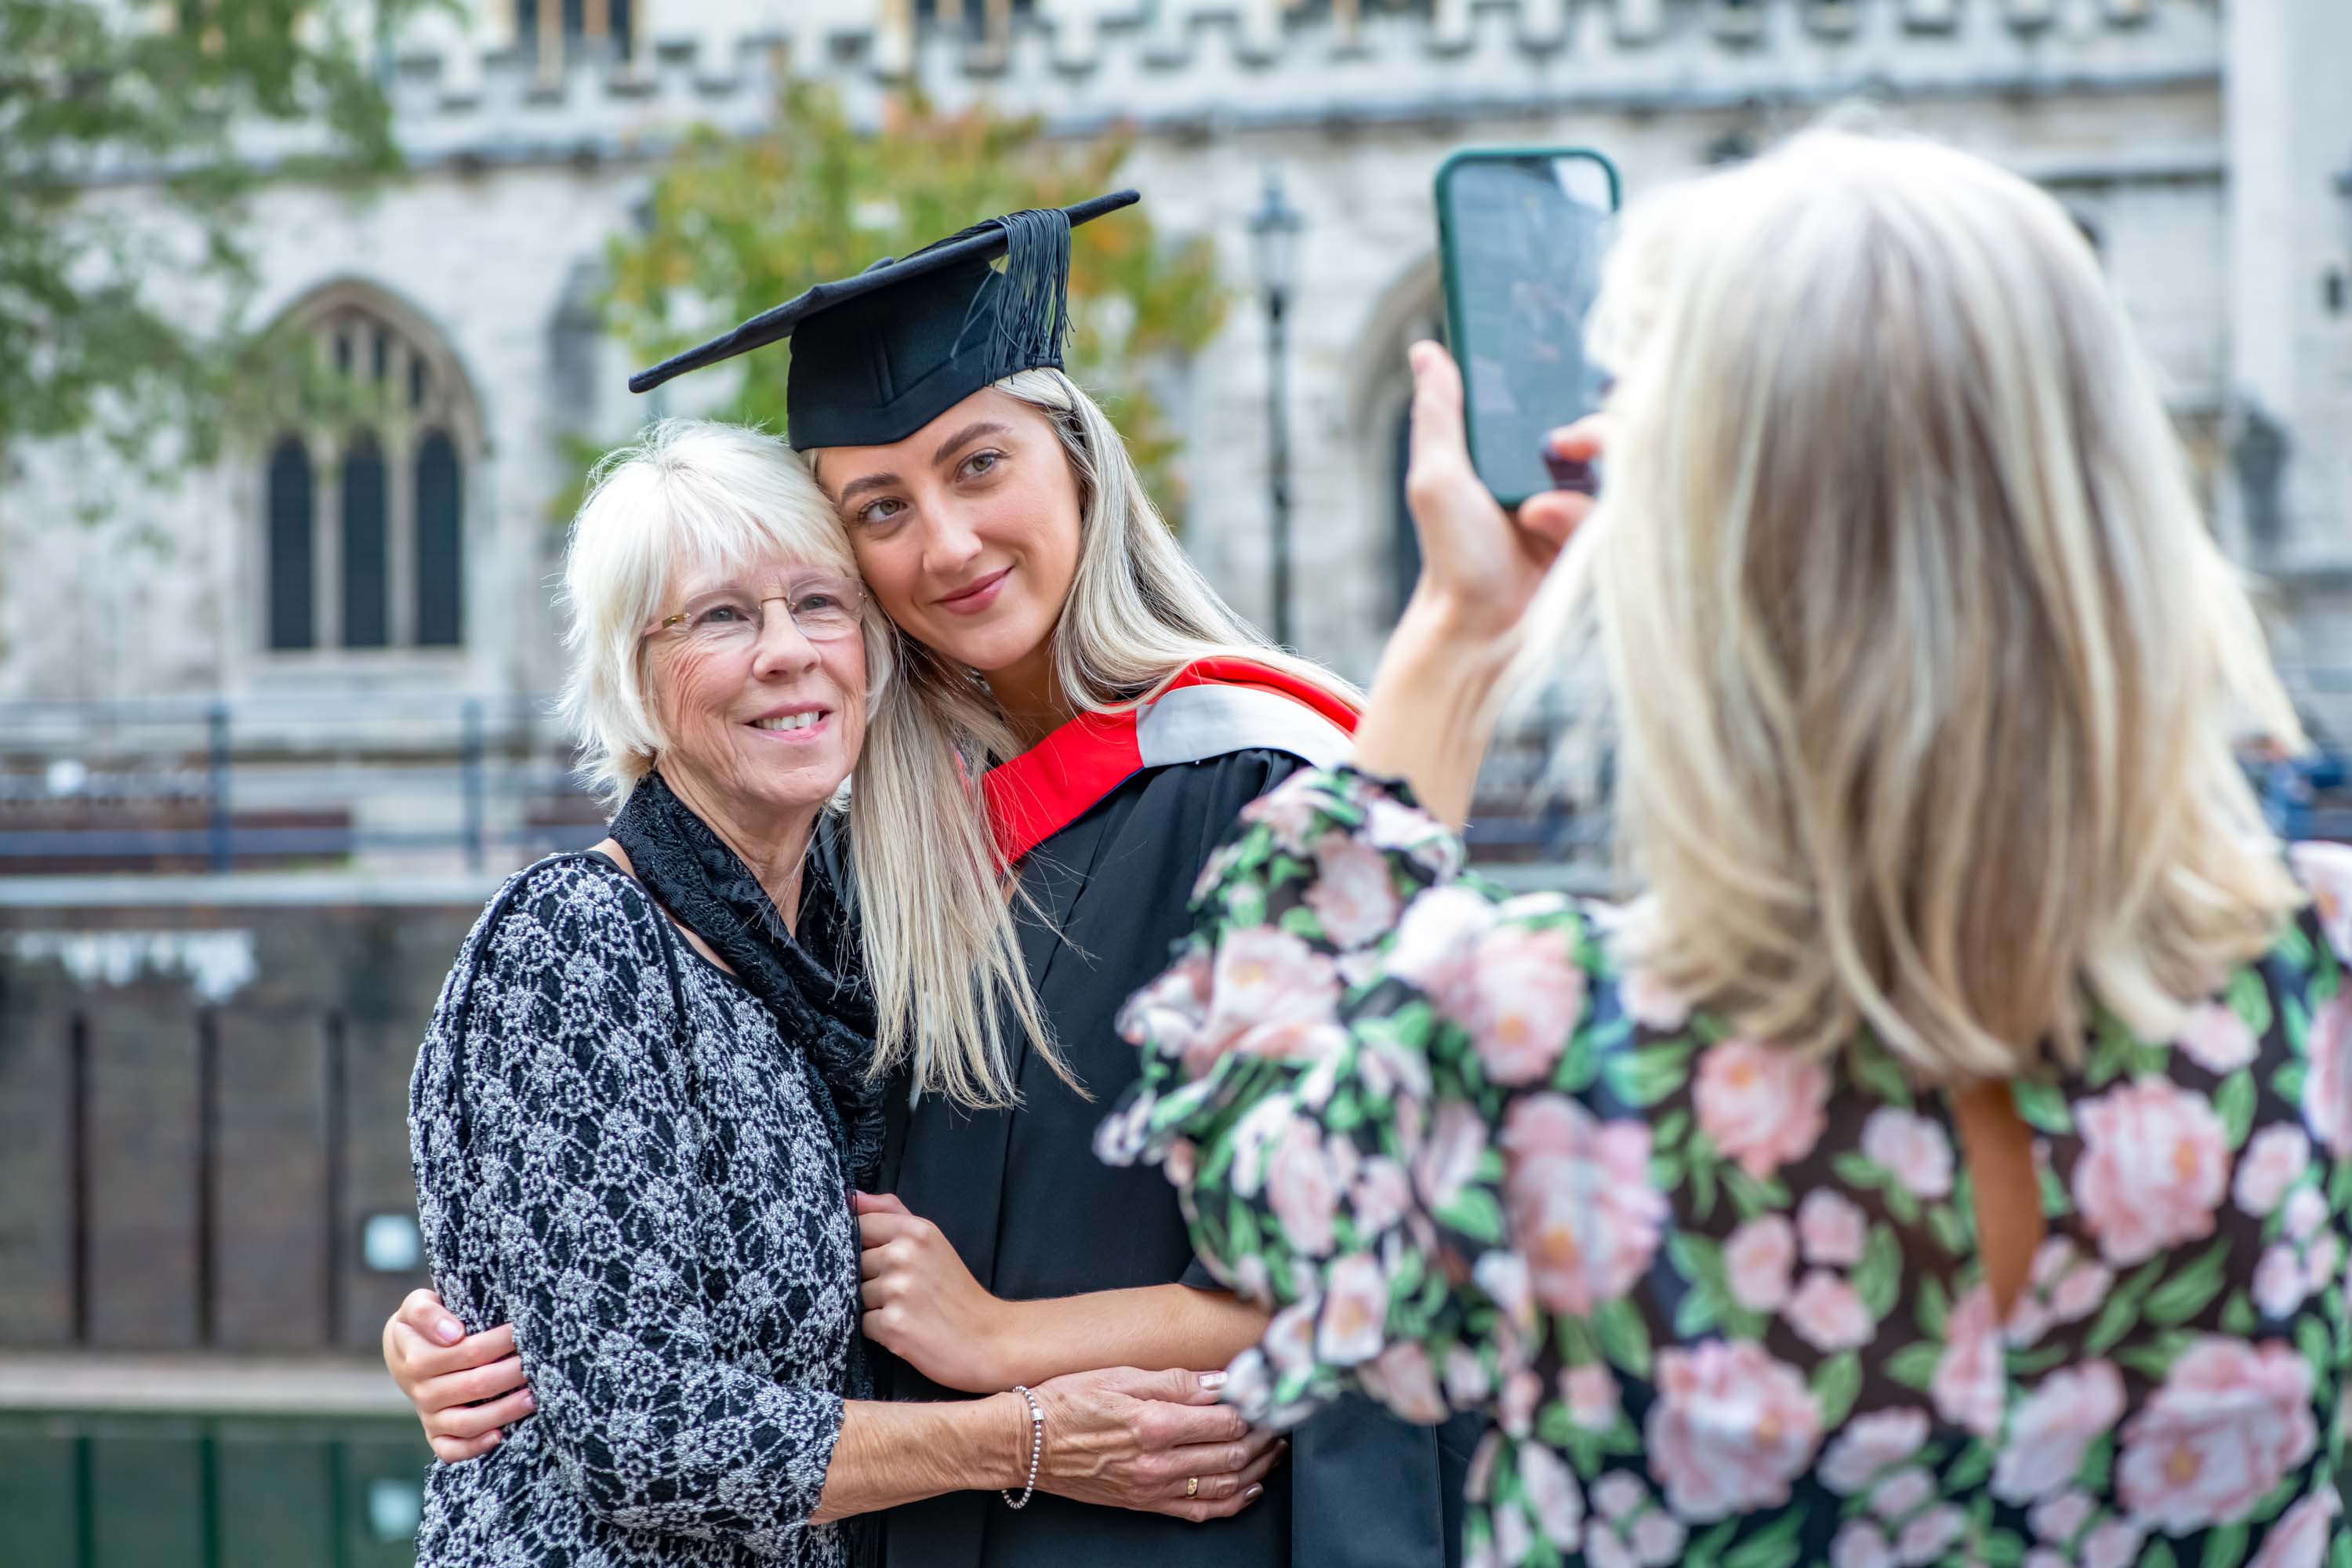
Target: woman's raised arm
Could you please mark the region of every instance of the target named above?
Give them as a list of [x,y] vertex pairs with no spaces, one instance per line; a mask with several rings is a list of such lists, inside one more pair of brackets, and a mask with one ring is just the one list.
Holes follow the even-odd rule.
[[[1566,542],[1593,509],[1591,497],[1559,489],[1531,498],[1513,515],[1503,512],[1475,471],[1465,435],[1462,376],[1451,358],[1436,343],[1422,342],[1411,351],[1414,383],[1407,495],[1422,552],[1423,570],[1383,656],[1356,736],[1355,759],[1368,773],[1409,780],[1429,812],[1457,828],[1467,820],[1472,788],[1495,717],[1493,696],[1518,647],[1520,622]],[[1555,455],[1589,462],[1601,453],[1601,421],[1595,417],[1552,434]]]

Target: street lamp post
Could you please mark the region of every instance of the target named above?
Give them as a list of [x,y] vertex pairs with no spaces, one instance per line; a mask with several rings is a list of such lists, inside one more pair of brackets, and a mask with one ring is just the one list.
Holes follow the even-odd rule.
[[1297,235],[1304,223],[1300,214],[1287,204],[1278,174],[1267,172],[1260,207],[1249,218],[1266,317],[1269,365],[1269,493],[1272,530],[1272,635],[1276,644],[1287,647],[1292,642],[1289,451],[1286,388],[1286,318],[1295,264]]

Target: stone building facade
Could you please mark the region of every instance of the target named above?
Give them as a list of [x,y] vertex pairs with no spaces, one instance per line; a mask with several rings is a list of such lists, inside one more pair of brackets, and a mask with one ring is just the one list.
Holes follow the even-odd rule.
[[548,691],[558,670],[548,586],[561,541],[549,504],[572,480],[563,438],[618,439],[659,409],[690,410],[691,383],[661,405],[626,394],[622,351],[598,339],[589,304],[608,237],[625,231],[665,150],[691,124],[756,125],[784,75],[828,79],[866,117],[889,82],[912,78],[942,107],[985,102],[1076,135],[1119,123],[1136,134],[1129,170],[1167,235],[1211,237],[1238,293],[1223,331],[1191,368],[1175,412],[1185,438],[1186,542],[1240,609],[1269,618],[1266,324],[1253,295],[1248,218],[1272,170],[1305,218],[1290,345],[1298,645],[1356,676],[1369,673],[1405,576],[1396,491],[1407,342],[1432,330],[1439,309],[1430,178],[1447,151],[1470,142],[1572,142],[1609,152],[1633,192],[1755,146],[1851,98],[2043,181],[2091,231],[2158,363],[2231,549],[2277,579],[2292,662],[2352,666],[2352,10],[2337,0],[476,0],[467,16],[434,10],[392,44],[386,67],[412,172],[363,201],[298,184],[268,189],[254,208],[266,314],[294,314],[395,389],[383,429],[329,446],[255,429],[232,461],[152,489],[74,446],[29,450],[0,487],[0,700],[366,692],[515,697]]

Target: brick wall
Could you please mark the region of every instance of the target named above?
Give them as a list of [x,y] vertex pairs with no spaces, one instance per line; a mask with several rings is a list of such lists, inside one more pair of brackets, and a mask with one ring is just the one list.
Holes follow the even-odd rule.
[[[352,903],[0,910],[0,1348],[69,1346],[298,1352],[373,1347],[383,1317],[424,1272],[375,1272],[361,1258],[361,1230],[370,1215],[414,1215],[405,1122],[406,1084],[430,1007],[478,906]],[[198,1088],[209,1056],[212,1094],[210,1181],[199,1157],[207,1138]],[[75,1181],[77,1126],[81,1129],[83,1194]],[[83,1089],[76,1117],[76,1057]]]

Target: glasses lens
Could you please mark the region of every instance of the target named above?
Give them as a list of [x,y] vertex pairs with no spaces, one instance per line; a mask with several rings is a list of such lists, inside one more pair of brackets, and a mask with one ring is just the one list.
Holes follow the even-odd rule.
[[844,578],[812,579],[795,586],[792,600],[792,618],[803,635],[813,639],[836,638],[856,631],[859,620],[860,598],[856,585]]
[[697,605],[689,613],[682,627],[687,641],[700,650],[724,650],[747,646],[757,640],[761,613],[759,607],[745,599],[730,596]]

